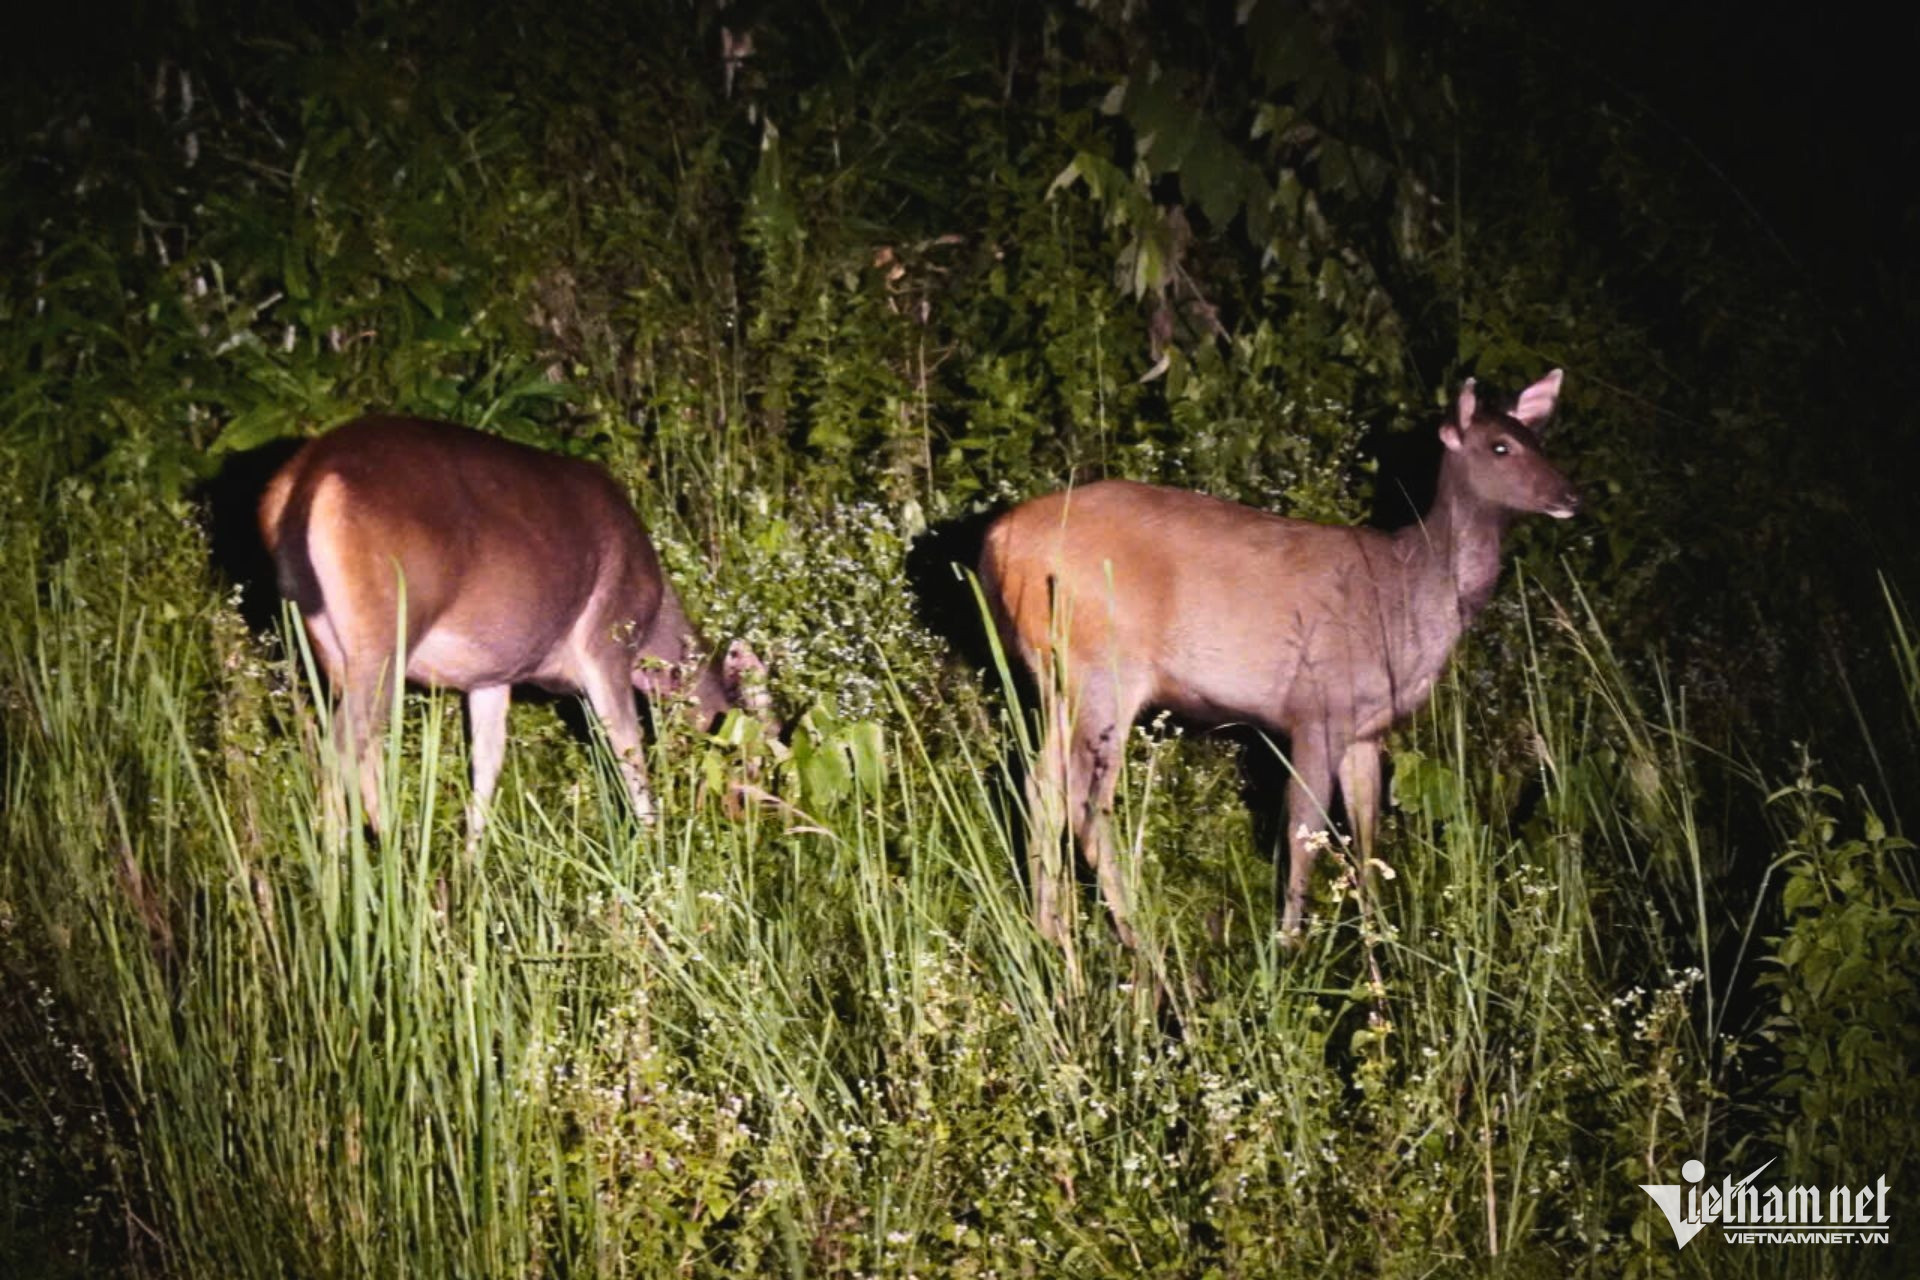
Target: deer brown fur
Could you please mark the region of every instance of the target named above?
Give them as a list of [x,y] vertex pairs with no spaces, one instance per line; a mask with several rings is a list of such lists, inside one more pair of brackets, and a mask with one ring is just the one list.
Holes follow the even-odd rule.
[[377,752],[368,749],[387,713],[398,641],[405,643],[399,667],[407,680],[466,692],[474,784],[469,830],[479,832],[503,761],[510,687],[520,683],[586,695],[617,754],[638,816],[652,816],[634,690],[655,697],[685,691],[705,723],[738,702],[737,677],[757,660],[741,644],[711,660],[662,570],[652,543],[619,486],[599,467],[450,424],[407,418],[366,418],[344,425],[307,443],[271,480],[260,505],[260,527],[285,595],[302,611],[313,647],[339,696],[340,743],[357,765],[367,819],[379,827]]
[[1043,743],[1028,785],[1034,906],[1042,933],[1064,942],[1061,891],[1038,854],[1057,846],[1064,820],[1095,873],[1121,939],[1133,945],[1126,879],[1107,826],[1128,730],[1143,710],[1159,707],[1207,724],[1243,723],[1288,736],[1292,779],[1287,793],[1290,863],[1283,927],[1290,937],[1299,932],[1313,864],[1338,788],[1364,867],[1371,861],[1379,800],[1382,735],[1425,703],[1457,640],[1490,599],[1498,575],[1502,534],[1513,514],[1573,515],[1579,496],[1539,449],[1539,438],[1560,392],[1558,369],[1524,391],[1510,413],[1489,409],[1468,380],[1440,434],[1444,448],[1436,495],[1423,520],[1392,533],[1290,520],[1197,493],[1109,480],[1035,499],[1003,515],[988,532],[980,565],[983,587],[1004,642],[1034,675],[1042,693]]

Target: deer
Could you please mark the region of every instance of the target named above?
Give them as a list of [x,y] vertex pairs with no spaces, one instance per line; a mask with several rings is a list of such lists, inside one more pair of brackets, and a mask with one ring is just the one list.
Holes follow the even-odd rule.
[[260,531],[276,568],[281,594],[297,608],[336,698],[336,738],[344,759],[355,762],[367,825],[380,831],[377,738],[393,693],[391,677],[464,692],[469,720],[472,790],[467,819],[470,846],[480,837],[504,760],[511,689],[521,684],[585,696],[615,753],[638,820],[654,820],[634,695],[638,690],[654,707],[683,696],[698,727],[706,728],[733,706],[771,723],[764,687],[754,682],[766,669],[743,641],[710,655],[665,575],[655,547],[623,491],[603,468],[458,425],[415,418],[372,416],[347,423],[305,443],[269,481],[258,508]]
[[1557,368],[1526,388],[1507,411],[1486,404],[1468,378],[1438,432],[1442,459],[1432,505],[1416,523],[1392,532],[1290,519],[1199,493],[1114,479],[1039,497],[1000,515],[985,534],[978,570],[982,593],[1003,649],[1020,660],[1040,690],[1041,742],[1027,780],[1028,850],[1035,918],[1042,935],[1071,949],[1061,889],[1047,869],[1066,825],[1095,877],[1121,943],[1135,948],[1127,878],[1108,826],[1127,735],[1144,710],[1164,710],[1209,727],[1243,724],[1288,738],[1288,873],[1282,939],[1298,944],[1315,858],[1330,841],[1336,786],[1363,872],[1374,865],[1383,736],[1424,706],[1455,645],[1495,592],[1504,531],[1517,514],[1573,517],[1582,505],[1577,491],[1541,451],[1542,434],[1559,398],[1563,374]]

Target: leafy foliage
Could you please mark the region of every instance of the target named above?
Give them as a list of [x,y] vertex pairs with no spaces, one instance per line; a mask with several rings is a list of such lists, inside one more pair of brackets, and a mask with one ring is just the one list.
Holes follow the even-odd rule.
[[1782,1072],[1774,1088],[1793,1102],[1780,1127],[1780,1141],[1800,1176],[1847,1161],[1874,1168],[1901,1164],[1913,1141],[1904,1124],[1916,1104],[1914,1063],[1920,1044],[1910,1017],[1920,976],[1920,898],[1913,892],[1910,842],[1888,833],[1879,817],[1868,810],[1860,836],[1843,838],[1829,809],[1842,798],[1832,787],[1819,786],[1804,778],[1774,799],[1788,808],[1793,843],[1783,855],[1786,874],[1781,890],[1784,932],[1770,941],[1774,970],[1760,977],[1775,1010],[1763,1033],[1781,1055]]

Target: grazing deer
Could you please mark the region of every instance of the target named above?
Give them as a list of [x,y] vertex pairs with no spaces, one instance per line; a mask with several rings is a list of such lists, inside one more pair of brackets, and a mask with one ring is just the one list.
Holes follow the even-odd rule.
[[1287,795],[1291,863],[1282,928],[1297,937],[1316,851],[1324,843],[1336,776],[1363,867],[1370,863],[1379,802],[1381,738],[1424,704],[1459,637],[1491,598],[1499,570],[1501,535],[1515,513],[1576,514],[1580,497],[1540,450],[1540,434],[1558,399],[1563,374],[1557,369],[1523,391],[1510,413],[1484,406],[1469,379],[1438,435],[1444,447],[1436,494],[1424,519],[1392,533],[1290,520],[1197,493],[1111,480],[1031,500],[1002,516],[987,533],[981,564],[982,585],[1003,641],[1035,677],[1041,691],[1044,742],[1028,786],[1034,906],[1042,934],[1066,943],[1060,889],[1044,871],[1040,853],[1058,849],[1063,814],[1098,880],[1121,940],[1133,946],[1125,879],[1107,826],[1127,734],[1142,709],[1161,708],[1210,724],[1243,723],[1287,735],[1292,776]]
[[[633,692],[657,699],[681,692],[691,668],[691,704],[703,727],[742,699],[740,676],[761,666],[742,642],[710,661],[664,574],[657,553],[626,497],[604,469],[454,425],[406,418],[365,418],[309,441],[269,482],[259,509],[262,536],[276,563],[282,593],[298,607],[340,703],[339,742],[357,766],[368,821],[379,830],[377,751],[370,748],[387,712],[395,666],[411,681],[465,691],[470,721],[473,790],[468,832],[477,839],[502,766],[511,686],[527,684],[586,695],[619,759],[638,817],[653,816]],[[749,709],[766,718],[764,694],[750,694]]]

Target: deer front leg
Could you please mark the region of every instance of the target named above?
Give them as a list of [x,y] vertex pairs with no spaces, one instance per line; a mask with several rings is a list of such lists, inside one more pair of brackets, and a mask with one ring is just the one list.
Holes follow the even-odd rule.
[[1380,799],[1381,769],[1381,749],[1378,741],[1364,740],[1349,745],[1343,754],[1339,769],[1340,788],[1359,863],[1359,883],[1363,909],[1370,904],[1376,832]]
[[1140,681],[1117,662],[1111,666],[1084,673],[1075,717],[1073,747],[1065,763],[1068,771],[1068,813],[1079,839],[1082,856],[1095,874],[1119,940],[1131,950],[1138,942],[1131,920],[1131,898],[1127,862],[1112,833],[1112,813],[1128,731],[1146,695]]
[[583,681],[589,702],[605,730],[629,790],[636,817],[643,824],[653,823],[655,808],[650,791],[644,755],[625,651],[614,646],[595,661],[586,662]]
[[484,827],[504,757],[511,689],[507,684],[471,689],[467,696],[472,777],[472,791],[468,813],[468,845],[470,850],[477,845]]
[[1100,715],[1082,720],[1069,762],[1069,811],[1080,834],[1081,853],[1095,873],[1119,940],[1131,950],[1137,943],[1131,920],[1131,899],[1125,868],[1112,833],[1112,811],[1125,741],[1125,724],[1106,705]]
[[1282,924],[1284,937],[1297,942],[1303,922],[1305,902],[1310,888],[1313,867],[1319,851],[1329,839],[1328,812],[1332,795],[1332,772],[1324,733],[1304,728],[1294,735],[1289,760],[1292,774],[1287,793],[1287,817],[1289,852],[1289,877]]

